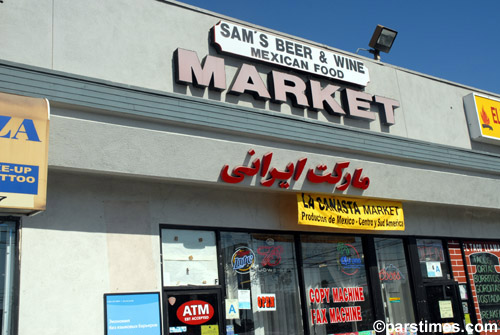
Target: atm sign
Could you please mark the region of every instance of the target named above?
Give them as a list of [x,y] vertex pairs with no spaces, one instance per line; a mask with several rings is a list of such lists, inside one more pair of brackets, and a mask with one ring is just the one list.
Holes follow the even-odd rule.
[[194,301],[189,301],[181,305],[178,309],[176,313],[178,320],[185,324],[192,325],[200,325],[205,323],[209,321],[214,315],[214,309],[212,305],[207,302],[199,300],[192,300]]

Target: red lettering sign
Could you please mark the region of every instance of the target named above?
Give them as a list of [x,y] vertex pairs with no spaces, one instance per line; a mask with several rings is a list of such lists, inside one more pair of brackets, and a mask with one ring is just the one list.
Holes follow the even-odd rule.
[[500,124],[500,121],[497,109],[495,107],[491,107],[492,116],[493,120],[494,123],[499,124]]
[[389,264],[379,271],[379,278],[381,282],[387,282],[405,280],[404,276],[399,269],[399,268],[392,264]]
[[262,294],[257,296],[257,310],[260,311],[276,311],[276,298],[275,294]]
[[330,303],[330,289],[328,288],[318,288],[312,289],[312,287],[309,291],[309,296],[311,304],[312,303],[323,303],[326,299],[326,303]]
[[207,322],[212,318],[214,314],[214,310],[213,306],[208,303],[204,301],[198,300],[192,300],[194,301],[189,301],[181,305],[178,309],[176,313],[178,319],[182,322],[189,325],[199,325],[203,324]]
[[[248,162],[249,166],[235,166],[230,173],[228,164],[222,166],[221,178],[224,182],[234,184],[242,182],[245,178],[260,175],[260,185],[267,187],[271,187],[276,181],[280,188],[288,189],[294,181],[298,181],[304,171],[307,162],[307,158],[300,158],[296,163],[292,162],[288,163],[283,170],[270,166],[273,155],[273,153],[269,152],[262,156],[262,159],[258,158]],[[313,168],[308,169],[305,177],[309,182],[318,184],[323,183],[334,185],[336,190],[344,191],[350,186],[363,190],[369,188],[370,180],[367,176],[362,176],[363,172],[363,168],[358,168],[352,173],[345,171],[349,166],[351,162],[341,162],[335,164],[330,173],[326,164],[320,164]],[[248,152],[249,157],[255,155],[255,150],[251,149]]]
[[281,261],[281,255],[283,251],[283,247],[281,246],[262,246],[257,249],[257,253],[260,255],[265,256],[261,263],[263,267],[264,266],[268,266],[273,267],[279,265]]
[[265,308],[275,308],[275,297],[273,296],[259,296],[257,300],[258,302],[258,307],[262,309]]

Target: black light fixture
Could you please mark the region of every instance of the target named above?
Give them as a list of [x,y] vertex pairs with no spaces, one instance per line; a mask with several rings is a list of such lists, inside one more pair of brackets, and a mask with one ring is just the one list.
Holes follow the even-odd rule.
[[377,25],[375,30],[370,41],[369,45],[372,49],[368,51],[373,54],[375,60],[380,60],[380,51],[387,53],[389,52],[393,44],[398,32],[392,29],[385,27],[381,25]]

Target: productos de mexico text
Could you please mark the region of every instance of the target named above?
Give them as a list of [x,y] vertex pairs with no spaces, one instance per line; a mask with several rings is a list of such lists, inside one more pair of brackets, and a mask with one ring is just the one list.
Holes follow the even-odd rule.
[[391,228],[404,227],[404,220],[400,220],[398,219],[392,220],[380,218],[374,219],[369,219],[353,217],[345,217],[341,215],[333,215],[325,216],[312,213],[307,213],[301,210],[301,221],[305,221],[321,223],[348,226],[360,226],[368,228]]
[[389,216],[399,215],[400,207],[392,205],[374,205],[368,204],[358,205],[358,201],[354,200],[341,199],[330,197],[317,197],[315,198],[307,194],[302,193],[302,200],[304,208],[307,208],[324,211],[328,211],[341,214],[348,214],[385,215]]

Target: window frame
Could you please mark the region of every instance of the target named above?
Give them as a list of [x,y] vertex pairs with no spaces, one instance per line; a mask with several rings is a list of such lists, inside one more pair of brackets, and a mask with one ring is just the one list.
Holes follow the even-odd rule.
[[[417,307],[418,287],[418,279],[414,278],[415,272],[421,272],[416,267],[412,257],[411,244],[416,247],[415,238],[422,239],[440,239],[443,243],[446,263],[450,266],[448,252],[446,243],[447,239],[440,237],[388,235],[384,234],[372,234],[353,232],[333,232],[272,230],[249,228],[182,225],[176,224],[163,224],[159,224],[161,274],[162,294],[168,291],[203,290],[221,289],[221,311],[225,310],[225,300],[227,296],[221,241],[221,232],[273,234],[293,236],[297,264],[300,306],[304,335],[311,335],[308,326],[309,322],[303,270],[301,235],[319,235],[335,237],[350,236],[360,237],[363,248],[366,277],[371,296],[371,306],[375,320],[385,320],[382,295],[379,277],[379,273],[376,255],[374,238],[388,238],[401,239],[405,250],[405,257],[409,274],[412,298],[413,311],[415,320],[419,320],[421,315]],[[217,260],[219,281],[219,285],[164,286],[163,253],[161,239],[163,229],[199,230],[204,231],[214,231],[216,240]],[[225,316],[223,312],[222,321],[225,325]]]
[[[5,277],[9,282],[9,294],[5,293],[4,296],[9,296],[8,311],[7,313],[3,312],[2,319],[2,326],[0,327],[1,335],[17,334],[18,330],[19,300],[19,286],[20,270],[19,261],[20,263],[19,254],[19,231],[21,223],[21,219],[19,217],[9,216],[0,216],[0,225],[8,227],[11,239],[9,260],[6,260],[6,268],[9,267],[9,273],[7,273],[7,268]],[[4,328],[5,324],[4,320],[7,320],[7,328]],[[4,283],[4,287],[8,284]],[[5,301],[2,307],[5,306]]]

